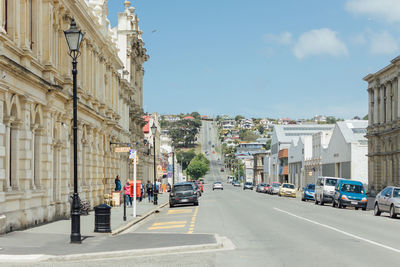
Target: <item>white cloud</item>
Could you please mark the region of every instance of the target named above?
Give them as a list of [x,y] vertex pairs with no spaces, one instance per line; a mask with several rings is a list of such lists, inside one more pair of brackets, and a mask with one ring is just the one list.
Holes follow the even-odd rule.
[[350,12],[356,14],[366,15],[374,17],[385,20],[389,22],[400,22],[400,0],[348,0],[346,3],[346,9]]
[[306,32],[301,35],[295,45],[293,49],[293,53],[298,59],[302,59],[308,56],[317,55],[325,55],[336,56],[347,55],[348,51],[346,45],[342,41],[338,39],[335,32],[327,28],[317,29]]
[[265,34],[263,38],[266,43],[271,43],[284,45],[288,45],[292,43],[292,34],[289,32],[281,32],[283,33],[275,34]]
[[392,54],[399,50],[398,49],[399,47],[397,42],[393,36],[389,33],[387,31],[383,31],[378,33],[372,32],[370,34],[370,45],[369,49],[371,53],[376,55],[379,54]]

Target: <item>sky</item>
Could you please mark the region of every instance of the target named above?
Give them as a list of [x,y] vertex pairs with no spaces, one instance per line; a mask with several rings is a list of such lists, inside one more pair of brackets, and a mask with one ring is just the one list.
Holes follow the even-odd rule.
[[[349,119],[355,116],[364,117],[368,112],[367,84],[362,78],[390,64],[391,60],[400,54],[400,0],[394,0],[235,0],[130,0],[140,20],[139,25],[143,32],[143,39],[150,58],[144,65],[144,108],[146,112],[157,112],[163,114],[175,114],[196,111],[202,114],[214,116],[225,114],[233,116],[239,114],[249,117],[290,118],[294,119],[311,118],[316,115],[323,115]],[[109,18],[113,28],[117,23],[117,13],[124,11],[123,0],[108,0]]]

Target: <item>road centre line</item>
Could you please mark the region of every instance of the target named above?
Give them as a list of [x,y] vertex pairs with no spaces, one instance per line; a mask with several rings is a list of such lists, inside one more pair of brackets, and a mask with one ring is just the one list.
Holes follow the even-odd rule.
[[287,211],[282,210],[278,208],[274,207],[275,210],[286,214],[297,218],[303,220],[320,226],[326,228],[340,233],[353,238],[369,243],[376,246],[390,250],[394,252],[400,253],[400,250],[383,244],[364,238],[347,232],[334,227],[311,220],[292,213]]
[[153,226],[160,226],[164,225],[177,224],[186,224],[187,221],[168,221],[170,222],[165,222],[153,223],[152,227]]
[[186,226],[186,224],[182,224],[180,225],[176,225],[160,226],[154,226],[154,227],[152,226],[148,228],[148,230],[152,230],[165,229],[182,228]]

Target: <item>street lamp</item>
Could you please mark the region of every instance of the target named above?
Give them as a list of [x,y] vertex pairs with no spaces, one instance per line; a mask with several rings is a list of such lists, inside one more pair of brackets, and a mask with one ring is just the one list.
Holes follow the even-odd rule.
[[172,148],[172,153],[173,169],[173,173],[172,188],[175,183],[175,148],[174,146],[170,147]]
[[80,204],[77,186],[78,181],[77,180],[77,165],[78,167],[77,160],[77,59],[80,54],[80,45],[83,38],[83,33],[77,27],[74,18],[72,18],[70,29],[64,31],[65,36],[68,44],[69,50],[69,55],[71,56],[72,60],[73,67],[72,71],[73,77],[73,135],[74,171],[74,189],[72,205],[71,214],[71,228],[70,243],[81,243],[80,222]]
[[153,136],[153,140],[154,162],[154,178],[153,201],[154,205],[157,205],[157,201],[156,184],[156,150],[155,141],[156,137],[157,127],[153,121],[153,125],[151,127],[151,131]]

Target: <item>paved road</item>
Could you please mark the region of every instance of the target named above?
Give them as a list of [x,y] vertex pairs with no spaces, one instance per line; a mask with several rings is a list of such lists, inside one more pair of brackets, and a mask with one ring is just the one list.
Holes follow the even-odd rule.
[[[156,255],[152,257],[130,257],[105,261],[93,261],[85,263],[86,266],[129,266],[268,266],[400,266],[400,237],[398,233],[400,226],[400,219],[391,219],[386,216],[376,217],[372,215],[372,211],[356,211],[352,209],[339,209],[328,206],[318,206],[310,202],[303,202],[298,199],[278,197],[235,188],[225,182],[227,174],[221,173],[217,154],[211,154],[211,170],[206,179],[207,183],[198,208],[190,206],[166,209],[156,216],[133,229],[133,233],[156,234],[174,233],[183,235],[182,237],[199,235],[199,238],[203,238],[202,234],[213,233],[229,238],[237,249],[224,251],[210,251],[199,253]],[[224,191],[211,191],[211,183],[216,180],[224,181]],[[215,131],[209,122],[201,132],[214,135]],[[176,240],[176,236],[170,240],[172,246]],[[202,149],[211,149],[207,144]],[[76,263],[65,263],[74,267]],[[202,140],[207,138],[202,135]]]

